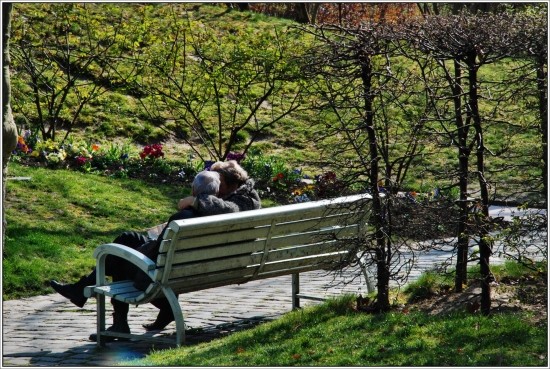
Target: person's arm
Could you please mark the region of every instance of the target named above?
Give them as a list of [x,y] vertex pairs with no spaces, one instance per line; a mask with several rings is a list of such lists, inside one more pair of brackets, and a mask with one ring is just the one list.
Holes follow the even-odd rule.
[[224,200],[213,195],[200,194],[194,198],[193,206],[196,211],[201,215],[212,215],[239,212],[239,208],[236,203],[229,201]]
[[177,206],[179,210],[182,210],[188,207],[192,207],[194,203],[196,198],[193,196],[189,196],[179,200],[178,205],[179,206]]

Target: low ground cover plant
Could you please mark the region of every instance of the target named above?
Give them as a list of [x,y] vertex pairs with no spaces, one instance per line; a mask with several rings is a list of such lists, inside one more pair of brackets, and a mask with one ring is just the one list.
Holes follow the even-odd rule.
[[[209,168],[213,161],[202,162],[191,153],[184,155],[184,159],[170,158],[165,154],[163,144],[155,143],[141,147],[128,142],[104,144],[81,140],[72,140],[62,143],[51,140],[44,141],[27,129],[19,135],[18,144],[10,159],[13,162],[29,166],[37,166],[52,169],[67,169],[87,173],[93,173],[116,178],[135,178],[154,183],[189,185],[197,172]],[[275,155],[265,155],[260,149],[252,149],[246,154],[231,152],[225,160],[237,160],[256,182],[256,187],[261,197],[275,204],[286,204],[332,198],[354,192],[363,192],[367,189],[355,188],[352,192],[333,170],[314,174],[307,173],[300,168],[291,167],[284,159]],[[419,200],[428,200],[435,197],[436,190],[426,194],[412,190],[406,192],[406,198],[412,202]]]

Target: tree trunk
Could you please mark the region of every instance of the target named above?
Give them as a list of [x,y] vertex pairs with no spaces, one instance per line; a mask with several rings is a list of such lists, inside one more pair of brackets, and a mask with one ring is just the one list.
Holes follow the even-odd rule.
[[467,263],[469,239],[468,229],[467,225],[468,221],[468,201],[467,197],[468,189],[468,171],[470,151],[467,144],[468,130],[468,126],[464,124],[462,113],[462,89],[461,85],[462,73],[460,65],[456,60],[453,65],[455,74],[452,87],[455,115],[455,119],[458,135],[457,139],[458,143],[459,169],[459,182],[460,198],[459,205],[460,211],[457,230],[457,256],[455,280],[455,292],[462,292],[464,284],[467,282]]
[[310,19],[307,8],[308,4],[304,3],[295,3],[295,20],[300,23],[306,24],[310,24]]
[[543,178],[543,186],[545,203],[548,204],[548,125],[547,106],[548,102],[547,97],[547,88],[545,68],[546,59],[540,56],[537,60],[537,85],[539,105],[539,113],[541,122],[540,125],[540,132],[542,143],[542,155],[541,159],[543,163],[543,168],[542,172]]
[[249,3],[237,3],[237,5],[239,9],[239,11],[248,11],[250,8]]
[[[11,95],[11,86],[9,72],[10,61],[9,48],[9,43],[11,23],[11,19],[12,3],[2,3],[2,10],[3,24],[2,29],[3,45],[2,56],[3,67],[2,76],[2,115],[3,119],[2,144],[2,199],[5,199],[5,186],[7,174],[7,165],[12,152],[15,148],[17,144],[17,129],[13,118],[10,101]],[[6,222],[4,214],[4,204],[2,204],[2,220],[3,224],[2,231],[2,244],[4,244],[4,239],[6,226]]]
[[469,74],[469,104],[471,111],[471,115],[476,134],[476,160],[478,181],[480,188],[480,194],[481,200],[480,204],[481,208],[480,214],[476,216],[477,235],[479,239],[481,286],[482,290],[481,295],[481,313],[487,316],[490,312],[491,304],[491,293],[490,284],[491,280],[490,263],[490,257],[492,253],[492,243],[489,239],[489,214],[488,210],[489,202],[488,185],[484,173],[484,156],[485,150],[482,124],[478,106],[478,86],[477,71],[478,67],[475,62],[476,56],[475,50],[468,58]]
[[379,162],[378,148],[374,122],[373,102],[374,96],[372,89],[372,66],[369,56],[361,56],[359,61],[361,65],[361,77],[363,85],[364,103],[364,109],[366,113],[365,122],[365,129],[367,130],[369,143],[369,152],[371,160],[370,170],[368,175],[371,188],[373,208],[373,225],[375,230],[376,246],[377,280],[377,311],[388,311],[390,307],[389,298],[389,280],[390,278],[388,258],[390,254],[386,249],[386,238],[383,231],[384,221],[382,211],[382,205],[378,190]]

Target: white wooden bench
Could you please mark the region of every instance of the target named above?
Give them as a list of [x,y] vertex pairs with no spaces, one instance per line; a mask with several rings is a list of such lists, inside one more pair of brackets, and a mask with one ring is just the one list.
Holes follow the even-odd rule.
[[[154,261],[126,246],[111,243],[99,246],[94,253],[97,264],[97,281],[95,286],[87,286],[84,294],[97,297],[97,344],[104,345],[104,336],[162,341],[167,343],[167,338],[105,331],[105,300],[106,296],[134,305],[142,304],[164,295],[169,301],[175,317],[176,331],[176,346],[184,343],[185,326],[182,311],[175,294],[184,293],[232,284],[242,284],[250,281],[289,274],[293,275],[292,301],[294,309],[300,306],[299,298],[313,298],[299,294],[299,273],[319,269],[330,269],[349,258],[352,242],[363,234],[367,222],[369,195],[363,194],[313,202],[309,202],[236,213],[181,220],[171,222],[162,242],[158,259]],[[105,277],[105,259],[107,255],[115,255],[127,259],[149,275],[154,282],[144,291],[135,288],[132,281],[109,283]]]

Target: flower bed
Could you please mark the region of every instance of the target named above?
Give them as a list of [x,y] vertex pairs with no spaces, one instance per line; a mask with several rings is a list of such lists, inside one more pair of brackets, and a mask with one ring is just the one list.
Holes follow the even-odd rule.
[[[137,178],[153,183],[181,184],[189,185],[197,172],[209,168],[214,161],[197,160],[193,154],[187,155],[187,159],[182,161],[170,160],[166,158],[162,145],[157,143],[138,148],[130,144],[114,144],[102,145],[95,143],[72,140],[62,144],[49,140],[43,141],[32,135],[29,131],[25,131],[19,138],[17,147],[14,151],[11,160],[30,166],[42,166],[54,169],[61,168],[80,171],[86,173],[94,173],[119,178]],[[260,152],[251,150],[250,154],[230,153],[225,160],[237,160],[255,181],[257,190],[263,199],[269,199],[279,204],[308,201],[337,196],[344,193],[345,187],[333,171],[310,177],[299,169],[290,168],[283,160],[273,157],[265,156]]]

